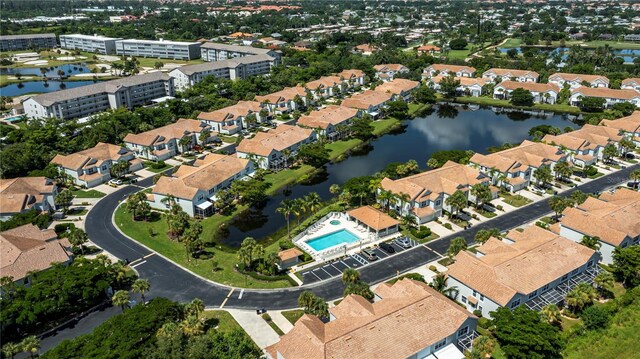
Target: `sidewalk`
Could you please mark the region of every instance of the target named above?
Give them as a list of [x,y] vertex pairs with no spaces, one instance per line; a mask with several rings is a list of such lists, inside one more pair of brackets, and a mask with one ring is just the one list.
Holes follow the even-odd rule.
[[281,311],[272,311],[274,312],[269,312],[273,322],[286,334],[287,333],[291,330],[293,329],[293,324],[287,319],[283,316]]
[[[228,311],[259,347],[263,349],[279,341],[279,336],[260,315],[257,315],[255,311],[240,310],[234,309],[224,309]],[[268,314],[273,318],[272,313]]]

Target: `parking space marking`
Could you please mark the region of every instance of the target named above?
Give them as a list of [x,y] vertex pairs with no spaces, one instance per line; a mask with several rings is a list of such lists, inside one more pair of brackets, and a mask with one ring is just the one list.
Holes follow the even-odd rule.
[[135,264],[136,265],[130,265],[131,268],[134,268],[147,262],[148,261],[144,260],[140,262]]
[[328,271],[323,268],[325,267],[321,268],[320,269],[329,275],[330,278],[334,276],[332,275],[328,272]]
[[322,280],[319,276],[315,274],[313,270],[310,272],[310,273],[314,275],[314,276],[320,280]]
[[333,264],[330,265],[337,270],[341,273],[343,272],[339,269]]
[[[341,264],[345,267],[342,271],[341,269],[341,272],[348,268],[351,268],[342,260],[335,263],[336,264]],[[334,266],[335,268],[335,265]]]
[[378,252],[385,255],[384,256],[384,257],[379,258],[381,259],[386,258],[390,256],[392,254],[390,254],[383,250],[379,248],[378,248],[377,252]]
[[242,299],[243,293],[244,293],[244,289],[242,289],[239,294],[238,299]]

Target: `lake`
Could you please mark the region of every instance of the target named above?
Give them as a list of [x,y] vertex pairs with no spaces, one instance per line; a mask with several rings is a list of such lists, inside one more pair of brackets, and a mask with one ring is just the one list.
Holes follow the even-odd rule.
[[84,73],[89,73],[90,70],[85,63],[76,63],[74,64],[66,64],[58,66],[50,67],[42,67],[20,68],[0,68],[0,75],[14,75],[18,73],[22,75],[34,76],[34,75],[39,77],[43,75],[42,74],[40,69],[43,68],[47,69],[46,76],[50,78],[58,78],[58,70],[61,70],[65,72],[65,76],[67,76]]
[[[8,96],[12,97],[19,96],[30,93],[41,93],[52,92],[62,90],[59,81],[48,80],[48,86],[45,86],[45,81],[31,81],[20,83],[21,84],[16,83],[1,87],[0,88],[0,96]],[[64,81],[64,89],[74,88],[76,87],[94,84],[94,80],[84,80],[82,81]]]
[[566,115],[552,114],[537,116],[521,112],[495,112],[488,108],[475,110],[445,105],[436,107],[427,115],[403,122],[403,129],[377,139],[362,153],[350,156],[344,161],[325,166],[326,170],[309,183],[296,185],[288,189],[286,195],[282,191],[270,199],[262,209],[249,209],[228,226],[229,233],[223,243],[230,246],[239,246],[245,237],[264,238],[286,225],[285,217],[275,211],[282,200],[287,197],[295,199],[306,195],[310,192],[316,192],[324,199],[332,198],[328,188],[333,184],[342,184],[352,177],[371,175],[380,171],[393,162],[406,162],[412,159],[416,160],[422,169],[426,169],[426,162],[435,151],[457,149],[486,153],[488,147],[501,145],[505,143],[518,143],[527,138],[529,129],[535,126],[544,124],[564,128],[568,126],[578,128]]

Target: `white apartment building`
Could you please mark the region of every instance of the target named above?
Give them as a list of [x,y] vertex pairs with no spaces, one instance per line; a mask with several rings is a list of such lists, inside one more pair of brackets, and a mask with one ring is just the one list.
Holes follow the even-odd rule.
[[116,53],[119,55],[139,57],[158,58],[162,58],[178,60],[190,60],[200,58],[200,42],[183,42],[160,40],[150,40],[128,39],[125,40],[119,40],[115,42]]
[[106,54],[116,54],[116,49],[115,42],[122,39],[120,38],[113,38],[96,35],[70,34],[68,35],[60,35],[60,47],[64,49],[73,50],[77,50],[95,53]]
[[29,98],[23,102],[26,115],[31,118],[45,118],[54,117],[62,119],[70,119],[86,117],[106,110],[124,107],[131,109],[137,106],[143,105],[157,98],[174,95],[173,79],[167,75],[160,72],[153,72],[146,74],[138,75],[64,90],[37,95]]
[[52,32],[47,34],[37,34],[15,35],[10,35],[0,36],[0,51],[13,51],[35,49],[50,49],[57,46],[56,36]]
[[252,47],[253,46],[231,45],[211,42],[203,43],[200,48],[202,60],[208,62],[220,61],[235,58],[256,55],[268,55],[275,59],[274,64],[275,67],[281,63],[282,53],[281,51],[269,49]]

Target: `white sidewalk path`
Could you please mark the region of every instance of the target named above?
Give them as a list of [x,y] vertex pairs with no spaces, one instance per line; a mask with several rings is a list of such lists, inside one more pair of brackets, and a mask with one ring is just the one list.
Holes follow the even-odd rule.
[[255,311],[240,310],[234,309],[226,309],[260,348],[263,349],[279,341],[279,336],[260,315],[257,315]]
[[269,312],[273,322],[286,334],[287,333],[291,330],[293,329],[293,324],[281,314],[281,311],[271,311],[273,312]]

